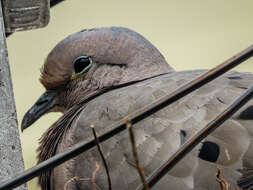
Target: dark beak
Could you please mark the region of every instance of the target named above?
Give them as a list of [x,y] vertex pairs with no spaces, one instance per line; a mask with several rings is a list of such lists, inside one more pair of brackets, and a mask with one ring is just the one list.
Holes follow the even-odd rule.
[[46,113],[55,106],[56,106],[56,98],[58,95],[59,94],[55,91],[51,90],[50,91],[46,91],[37,101],[27,112],[24,116],[22,121],[21,128],[22,133],[23,131],[23,130],[27,128],[40,118],[40,117]]

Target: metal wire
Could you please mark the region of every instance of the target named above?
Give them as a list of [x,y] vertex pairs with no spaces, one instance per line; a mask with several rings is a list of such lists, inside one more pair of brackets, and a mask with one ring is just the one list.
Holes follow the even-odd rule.
[[[111,126],[111,130],[98,137],[98,138],[101,143],[122,131],[126,129],[125,125],[125,121],[128,120],[133,124],[134,124],[149,116],[174,102],[202,86],[218,77],[226,72],[249,58],[253,55],[253,45],[246,49],[219,65],[179,88],[172,93],[167,95],[127,116],[127,117],[117,122]],[[91,141],[78,143],[70,150],[63,153],[58,154],[51,158],[39,164],[32,168],[25,171],[21,174],[14,178],[5,182],[0,185],[0,190],[5,190],[14,188],[20,185],[37,176],[42,172],[55,167],[72,158],[94,147],[96,142],[92,139]]]

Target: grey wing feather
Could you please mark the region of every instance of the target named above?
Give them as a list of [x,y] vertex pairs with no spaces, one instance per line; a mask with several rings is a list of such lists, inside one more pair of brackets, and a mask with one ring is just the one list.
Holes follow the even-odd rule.
[[[253,84],[253,75],[248,73],[230,72],[169,106],[138,123],[134,126],[134,130],[139,157],[145,174],[148,175],[163,163],[188,139],[219,113],[223,110],[251,84]],[[241,173],[237,170],[244,167],[249,167],[253,168],[252,119],[242,119],[240,115],[245,109],[253,104],[253,99],[239,111],[230,119],[224,123],[222,127],[218,129],[209,136],[168,173],[154,188],[159,190],[168,189],[173,189],[177,190],[186,189],[196,189],[200,190],[215,189],[219,189],[219,184],[215,181],[216,165],[221,169],[222,175],[233,187],[237,187],[237,181],[241,178]],[[203,73],[203,71],[186,71],[184,72],[176,72],[163,76],[126,87],[108,92],[88,103],[78,119],[73,125],[58,148],[58,152],[61,152],[81,141],[87,141],[93,139],[90,124],[94,124],[96,128],[97,133],[101,134],[110,129],[111,124],[165,95],[170,92],[174,91],[179,86]],[[108,163],[112,180],[113,189],[134,189],[141,183],[135,167],[127,130],[101,144],[105,156]],[[95,182],[101,187],[107,187],[106,174],[102,164],[101,159],[95,147],[90,151],[83,154],[60,166],[54,170],[54,185],[55,189],[61,188],[63,183],[62,178],[66,181],[72,177],[76,176],[86,178],[91,177],[92,173],[95,169],[95,162],[99,162],[100,168],[96,175]],[[70,185],[68,189],[92,189],[91,183],[87,182],[77,182]],[[252,182],[252,178],[248,180]]]

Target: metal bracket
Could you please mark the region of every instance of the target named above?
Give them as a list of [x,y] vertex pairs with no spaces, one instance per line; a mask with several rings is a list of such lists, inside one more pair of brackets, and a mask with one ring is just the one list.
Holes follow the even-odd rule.
[[8,32],[13,32],[17,31],[28,30],[37,28],[44,27],[49,23],[50,13],[50,4],[49,0],[2,0],[3,12],[5,27],[5,31]]

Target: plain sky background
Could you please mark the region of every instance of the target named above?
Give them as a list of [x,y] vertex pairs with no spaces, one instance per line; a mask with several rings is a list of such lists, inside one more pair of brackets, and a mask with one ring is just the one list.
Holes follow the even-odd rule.
[[[38,81],[40,74],[40,69],[48,53],[57,43],[68,35],[86,28],[106,26],[121,26],[128,27],[142,34],[156,46],[166,58],[169,64],[177,70],[208,69],[222,62],[253,43],[253,28],[252,24],[253,12],[253,0],[247,0],[242,1],[236,0],[149,0],[130,0],[126,1],[114,0],[67,0],[51,9],[51,19],[49,24],[46,28],[16,33],[10,36],[7,40],[13,85],[18,117],[19,126],[24,114],[44,91],[43,87]],[[26,169],[36,165],[36,150],[39,139],[43,133],[60,115],[51,113],[42,118],[21,134],[21,140]],[[253,72],[253,58],[241,65],[235,70]],[[35,180],[28,183],[30,190],[39,190]]]

